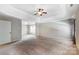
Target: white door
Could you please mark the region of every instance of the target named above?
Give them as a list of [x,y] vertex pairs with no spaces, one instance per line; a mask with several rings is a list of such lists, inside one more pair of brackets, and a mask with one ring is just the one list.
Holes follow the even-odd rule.
[[11,22],[7,21],[0,21],[0,44],[3,44],[11,42]]

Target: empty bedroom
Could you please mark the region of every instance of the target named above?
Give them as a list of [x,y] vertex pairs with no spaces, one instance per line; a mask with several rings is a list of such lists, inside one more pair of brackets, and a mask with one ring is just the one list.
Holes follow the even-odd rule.
[[79,5],[77,4],[0,4],[0,55],[78,55],[79,53]]

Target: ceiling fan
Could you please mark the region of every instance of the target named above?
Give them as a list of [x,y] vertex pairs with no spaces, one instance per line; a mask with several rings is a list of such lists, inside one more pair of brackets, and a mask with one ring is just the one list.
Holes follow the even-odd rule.
[[42,16],[48,13],[45,11],[43,10],[45,9],[39,8],[37,11],[36,10],[34,15]]

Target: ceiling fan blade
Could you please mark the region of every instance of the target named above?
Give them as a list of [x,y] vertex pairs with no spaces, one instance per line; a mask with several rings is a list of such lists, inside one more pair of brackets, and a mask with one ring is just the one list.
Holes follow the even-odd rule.
[[43,14],[47,14],[47,12],[43,12]]
[[38,11],[43,11],[45,9],[39,8]]

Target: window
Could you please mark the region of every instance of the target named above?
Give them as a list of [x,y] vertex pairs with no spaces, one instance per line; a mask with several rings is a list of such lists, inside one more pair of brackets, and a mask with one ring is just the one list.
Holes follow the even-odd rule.
[[31,25],[29,26],[30,30],[30,32],[29,30],[30,34],[35,34],[36,32],[36,27],[34,23],[33,25]]
[[36,28],[35,24],[29,24],[31,25],[26,25],[26,30],[27,34],[35,34],[36,30]]
[[36,27],[35,23],[33,23],[23,22],[22,27],[22,35],[35,35],[36,31]]

